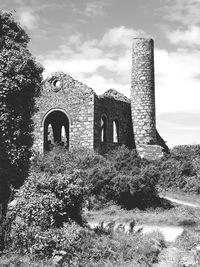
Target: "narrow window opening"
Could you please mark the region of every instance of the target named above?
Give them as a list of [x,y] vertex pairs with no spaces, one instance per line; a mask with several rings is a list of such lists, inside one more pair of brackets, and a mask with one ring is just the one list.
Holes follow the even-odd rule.
[[114,143],[118,143],[119,141],[119,124],[117,119],[113,121],[113,141]]
[[107,124],[106,126],[107,122],[106,116],[102,116],[101,119],[101,142],[106,142],[106,130]]
[[47,150],[49,151],[53,148],[54,144],[54,138],[53,129],[51,124],[48,125],[47,134]]
[[65,126],[62,126],[61,131],[61,145],[67,147],[68,146],[68,142],[67,137],[66,130]]

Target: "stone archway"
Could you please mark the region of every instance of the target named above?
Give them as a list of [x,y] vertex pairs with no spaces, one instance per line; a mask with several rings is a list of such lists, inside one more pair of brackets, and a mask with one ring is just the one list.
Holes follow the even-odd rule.
[[53,147],[55,145],[64,146],[62,147],[68,148],[69,146],[69,120],[66,114],[63,112],[59,110],[53,110],[53,111],[49,113],[46,117],[44,121],[44,151],[50,151]]

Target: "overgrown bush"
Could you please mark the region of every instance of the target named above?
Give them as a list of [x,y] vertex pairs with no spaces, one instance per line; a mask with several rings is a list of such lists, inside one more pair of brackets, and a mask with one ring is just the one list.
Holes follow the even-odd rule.
[[199,165],[200,161],[200,146],[178,146],[171,150],[171,155],[168,155],[160,160],[157,165],[160,170],[161,176],[160,175],[159,185],[165,189],[180,190],[193,193],[199,194],[200,190],[200,169]]
[[6,226],[5,233],[6,241],[5,245],[16,250],[24,252],[24,250],[30,251],[34,246],[38,247],[40,242],[39,237],[44,236],[44,240],[46,239],[50,240],[50,235],[54,236],[54,231],[58,231],[66,222],[69,223],[76,222],[79,224],[83,224],[82,215],[83,198],[85,189],[81,179],[75,179],[67,174],[48,175],[48,173],[38,174],[37,173],[31,175],[20,189],[16,195],[17,203],[8,214],[7,222],[6,220],[5,225]]
[[141,169],[140,173],[132,176],[128,175],[118,175],[112,180],[113,184],[113,193],[115,201],[119,204],[127,208],[131,208],[135,207],[144,208],[151,206],[155,201],[158,197],[157,192],[157,188],[156,188],[159,177],[159,173],[155,167],[151,165],[149,165]]
[[198,157],[200,157],[200,145],[178,145],[180,146],[175,146],[171,151],[171,156],[178,160],[183,160],[181,159],[189,160],[189,161]]
[[47,172],[51,174],[69,172],[67,173],[71,173],[76,169],[85,170],[96,167],[100,167],[106,165],[106,159],[102,156],[98,154],[97,154],[93,151],[86,148],[76,149],[67,150],[58,146],[58,147],[55,146],[53,150],[43,155],[39,154],[35,154],[32,160],[31,170],[34,172]]
[[136,150],[134,149],[131,150],[126,147],[123,145],[118,148],[108,153],[107,158],[111,163],[112,161],[114,168],[115,166],[116,170],[122,174],[133,174],[138,173],[138,171],[141,167],[149,164],[149,162],[147,160],[143,159],[140,158]]
[[52,259],[58,256],[60,260],[60,266],[79,266],[126,266],[127,263],[132,263],[132,266],[149,266],[157,262],[158,255],[165,246],[165,243],[163,237],[157,233],[146,235],[139,233],[128,235],[123,233],[119,234],[112,232],[108,234],[98,234],[93,231],[74,224],[71,225],[67,224],[63,227],[58,229],[50,229],[44,232],[38,232],[35,238],[35,242],[31,249],[27,255],[36,259]]
[[129,169],[128,174],[125,175],[126,171],[118,171],[113,164],[109,166],[98,168],[94,168],[90,170],[87,182],[87,186],[89,189],[89,193],[94,196],[103,203],[107,202],[112,201],[124,207],[129,209],[135,207],[144,208],[152,206],[158,197],[157,190],[157,185],[159,178],[159,172],[155,166],[151,165],[147,165],[140,168],[133,166],[133,170]]
[[59,174],[67,173],[74,179],[80,178],[87,189],[86,201],[88,209],[108,204],[110,202],[114,202],[126,208],[131,208],[136,207],[143,208],[151,206],[157,197],[157,185],[159,177],[159,171],[157,167],[152,165],[146,160],[140,158],[135,150],[130,150],[124,146],[121,146],[104,157],[86,149],[68,151],[57,148],[47,154],[37,157],[33,159],[32,171],[38,173],[43,172],[51,174]]
[[[119,151],[112,152],[119,156],[115,158],[103,157],[87,150],[63,151],[54,151],[42,156],[37,155],[32,161],[31,173],[29,177],[16,195],[17,203],[9,212],[5,228],[6,231],[5,240],[6,249],[15,253],[33,255],[30,257],[52,258],[57,256],[61,258],[64,264],[68,266],[107,266],[116,266],[121,264],[125,266],[131,262],[136,266],[142,264],[142,266],[148,266],[149,262],[156,262],[158,254],[160,250],[157,246],[155,239],[145,237],[141,234],[135,234],[129,235],[123,234],[119,235],[115,233],[105,234],[95,232],[86,228],[82,216],[82,206],[85,200],[89,201],[94,199],[102,204],[112,201],[127,208],[138,206],[144,208],[152,204],[152,202],[157,196],[156,184],[159,177],[159,173],[155,167],[147,162],[142,162],[134,152],[131,152],[125,148],[120,148]],[[133,158],[131,164],[127,155],[133,153]],[[120,157],[122,157],[123,164],[120,165]]]

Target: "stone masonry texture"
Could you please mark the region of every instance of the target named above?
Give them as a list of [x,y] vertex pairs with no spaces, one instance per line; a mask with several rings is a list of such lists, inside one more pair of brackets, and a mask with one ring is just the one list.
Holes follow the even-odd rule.
[[[70,75],[60,72],[54,73],[43,82],[41,95],[36,100],[36,111],[33,118],[34,124],[34,143],[33,148],[42,154],[48,146],[49,131],[48,125],[52,123],[54,139],[60,142],[61,130],[61,126],[65,125],[68,147],[70,149],[74,147],[86,147],[94,150],[100,153],[104,153],[123,144],[130,148],[136,148],[142,157],[151,158],[156,158],[162,156],[163,151],[168,151],[167,146],[156,130],[155,107],[154,70],[153,39],[134,39],[133,44],[133,55],[131,93],[131,100],[113,89],[106,91],[103,95],[99,96],[89,87],[74,79]],[[114,141],[114,122],[117,122],[117,140]],[[102,118],[104,118],[105,127],[104,140],[102,140]]]
[[[121,145],[124,144],[130,148],[134,147],[133,127],[132,126],[131,115],[130,100],[121,94],[114,90],[108,90],[103,96],[97,96],[92,89],[75,80],[70,76],[66,74],[58,72],[49,77],[44,81],[41,96],[35,100],[37,109],[33,118],[34,124],[34,142],[33,149],[41,153],[45,152],[45,122],[50,114],[57,112],[64,113],[69,124],[69,149],[76,147],[86,147],[90,149],[93,149],[100,153],[105,153],[109,150]],[[102,116],[106,116],[107,121],[106,126],[106,142],[101,141],[101,120]],[[113,143],[113,121],[118,120],[118,143]],[[59,82],[59,88],[55,87],[56,82]]]
[[131,86],[131,107],[132,119],[134,135],[134,140],[137,148],[140,155],[146,158],[152,159],[157,158],[162,156],[164,151],[168,153],[168,148],[163,140],[158,133],[156,129],[155,104],[155,95],[154,60],[154,43],[152,39],[142,38],[136,38],[133,40],[132,63]]
[[154,77],[154,72],[153,39],[134,39],[133,43],[132,66],[132,75],[131,96],[132,120],[133,120],[135,139],[136,144],[156,144],[156,136],[155,113],[155,100]]
[[[42,92],[40,97],[36,99],[36,106],[37,110],[33,118],[35,127],[34,134],[34,144],[33,148],[38,151],[42,153],[44,152],[44,125],[45,119],[50,113],[55,111],[59,111],[65,114],[69,122],[69,148],[84,146],[93,149],[94,111],[94,93],[92,89],[75,80],[70,76],[66,74],[62,73],[55,73],[50,77],[45,80],[43,85]],[[54,83],[59,82],[60,86],[56,87]]]

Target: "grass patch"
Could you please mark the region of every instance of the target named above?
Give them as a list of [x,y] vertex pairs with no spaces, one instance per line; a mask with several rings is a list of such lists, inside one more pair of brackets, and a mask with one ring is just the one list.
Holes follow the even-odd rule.
[[174,208],[168,209],[156,208],[158,209],[148,209],[144,211],[138,209],[128,210],[123,209],[115,205],[110,206],[105,208],[101,210],[93,211],[87,211],[85,214],[86,220],[91,221],[103,222],[114,221],[122,223],[127,223],[135,219],[136,224],[146,224],[164,226],[162,225],[170,226],[170,225],[174,226],[195,227],[195,228],[200,227],[200,209],[196,209],[191,207],[179,206],[175,206]]

